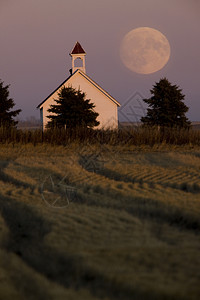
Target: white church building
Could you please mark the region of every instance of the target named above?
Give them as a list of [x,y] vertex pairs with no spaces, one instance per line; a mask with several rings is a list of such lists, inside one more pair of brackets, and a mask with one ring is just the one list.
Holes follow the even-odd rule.
[[[58,91],[64,87],[68,87],[70,86],[76,89],[86,93],[86,98],[90,100],[95,106],[94,111],[100,115],[96,118],[100,123],[96,128],[109,128],[114,129],[118,127],[118,107],[120,107],[120,103],[101,87],[89,77],[86,73],[85,59],[86,53],[78,41],[76,43],[70,54],[72,61],[72,68],[70,71],[70,76],[62,83],[44,100],[36,107],[40,109],[41,126],[44,130],[49,120],[50,119],[46,117],[50,115],[48,110],[52,104],[56,104],[55,103],[54,99],[58,99]],[[81,66],[77,66],[77,60],[79,60]]]

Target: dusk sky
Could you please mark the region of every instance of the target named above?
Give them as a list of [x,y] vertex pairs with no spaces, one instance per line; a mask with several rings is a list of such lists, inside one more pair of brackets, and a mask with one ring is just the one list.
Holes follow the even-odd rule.
[[[39,118],[39,111],[35,107],[42,101],[68,77],[71,66],[71,59],[69,54],[76,41],[80,42],[87,54],[86,59],[86,73],[123,105],[133,95],[137,92],[144,97],[149,97],[152,86],[165,76],[172,84],[176,84],[183,90],[186,105],[189,106],[188,118],[193,121],[200,121],[200,0],[194,0],[103,0],[99,1],[93,0],[75,0],[71,1],[63,0],[0,0],[0,78],[6,84],[10,84],[10,95],[14,100],[16,104],[15,108],[21,108],[22,112],[19,117],[25,119],[32,115]],[[164,68],[152,74],[138,74],[125,67],[120,58],[120,46],[124,36],[131,30],[138,27],[149,27],[159,30],[169,41],[171,49],[171,56]]]

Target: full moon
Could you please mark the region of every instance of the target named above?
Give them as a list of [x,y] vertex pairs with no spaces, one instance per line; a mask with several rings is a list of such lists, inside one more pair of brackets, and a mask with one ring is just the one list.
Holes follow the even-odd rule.
[[170,45],[166,37],[159,31],[155,29],[147,27],[141,27],[132,30],[125,35],[122,41],[120,48],[120,56],[122,61],[127,68],[137,73],[142,74],[150,74],[156,72],[160,70],[165,66],[168,61],[170,57]]

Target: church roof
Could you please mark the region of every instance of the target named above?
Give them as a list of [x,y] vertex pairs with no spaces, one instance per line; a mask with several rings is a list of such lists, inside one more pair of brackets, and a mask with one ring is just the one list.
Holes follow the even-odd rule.
[[72,77],[76,75],[75,74],[79,73],[82,76],[88,81],[96,88],[101,91],[104,95],[112,101],[118,106],[121,106],[119,102],[115,99],[107,92],[102,88],[93,80],[87,75],[85,73],[78,69],[71,75],[58,87],[44,100],[36,107],[39,108],[45,103],[43,102],[45,102],[57,91]]
[[86,54],[86,53],[78,41],[77,41],[73,49],[70,54]]

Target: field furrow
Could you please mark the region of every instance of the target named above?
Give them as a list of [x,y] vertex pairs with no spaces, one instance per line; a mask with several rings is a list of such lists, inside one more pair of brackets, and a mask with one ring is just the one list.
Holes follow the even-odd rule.
[[83,146],[71,145],[67,147],[37,147],[25,146],[20,149],[7,146],[0,148],[0,298],[21,300],[32,299],[81,299],[94,300],[103,299],[107,300],[152,299],[197,300],[200,296],[199,282],[200,278],[200,218],[200,150],[182,151],[140,151],[105,147],[103,151],[95,146]]

